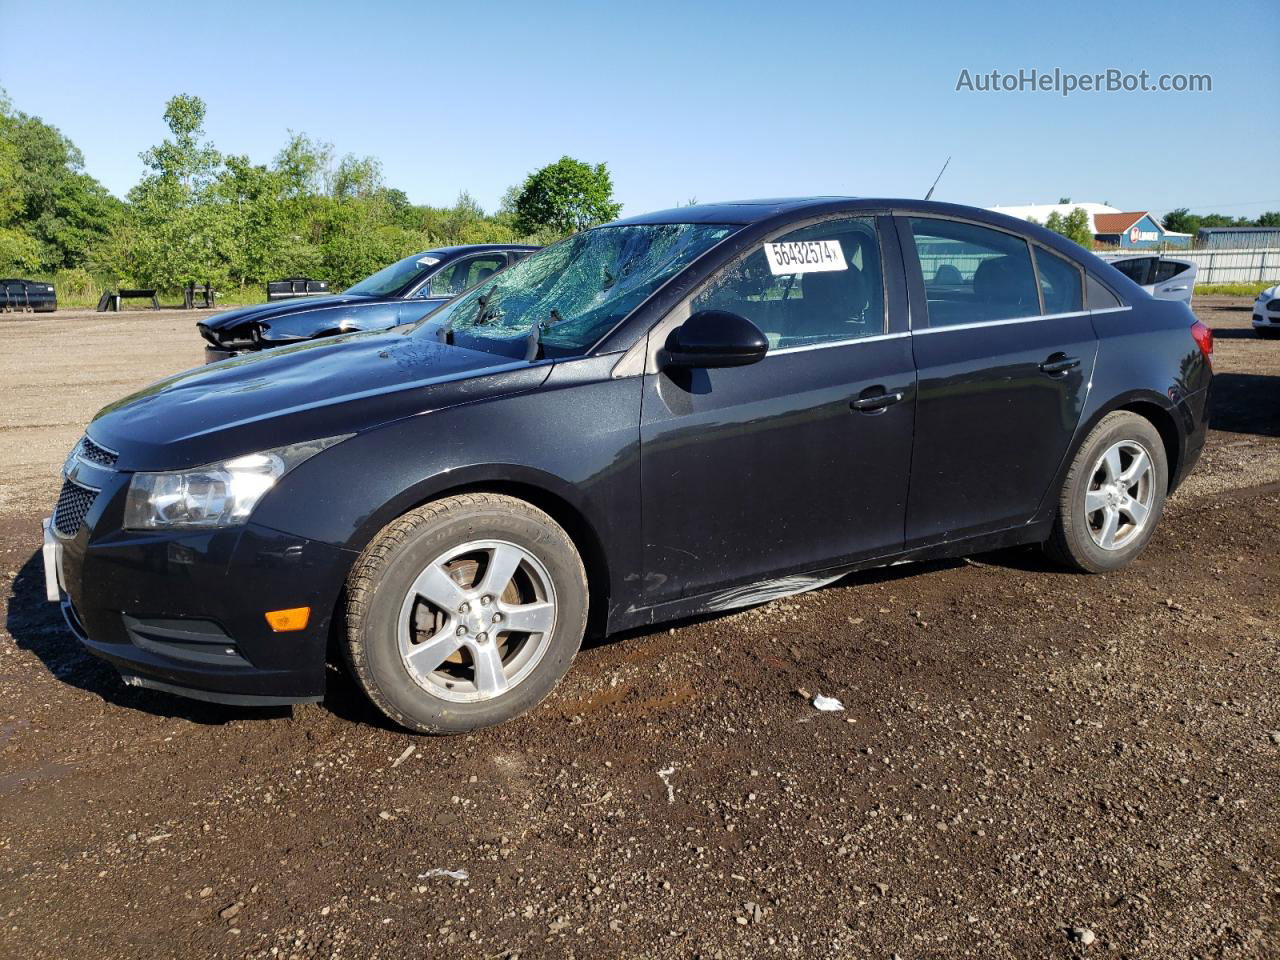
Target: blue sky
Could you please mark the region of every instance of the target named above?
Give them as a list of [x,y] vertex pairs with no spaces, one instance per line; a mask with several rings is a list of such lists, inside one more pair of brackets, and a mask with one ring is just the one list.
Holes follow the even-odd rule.
[[[0,1],[5,47],[0,80],[18,108],[60,127],[83,150],[89,172],[122,195],[143,172],[138,153],[164,136],[163,102],[178,91],[200,95],[208,104],[207,135],[220,150],[269,162],[292,129],[383,162],[386,180],[420,203],[449,204],[463,188],[491,209],[508,186],[564,154],[608,164],[626,213],[638,213],[687,201],[812,194],[922,196],[948,154],[954,157],[935,197],[975,205],[1091,200],[1161,213],[1176,205],[1246,216],[1280,207],[1280,169],[1274,140],[1280,105],[1280,74],[1271,44],[1280,33],[1280,3],[1264,0],[1206,9],[1202,3],[929,3],[913,2],[561,3],[554,0],[470,3],[223,3],[203,9],[171,4]],[[1056,68],[1081,74],[1106,70],[1211,74],[1212,93],[956,93],[959,73]]]

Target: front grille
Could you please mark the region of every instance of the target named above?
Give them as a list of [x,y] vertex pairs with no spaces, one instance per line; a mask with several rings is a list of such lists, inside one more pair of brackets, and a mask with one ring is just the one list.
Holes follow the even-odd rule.
[[1278,297],[1270,301],[1267,306],[1268,310],[1275,313],[1280,313],[1280,297]]
[[107,467],[113,467],[117,461],[118,455],[96,443],[86,434],[81,441],[78,455],[84,460]]
[[56,531],[64,537],[72,537],[78,532],[97,495],[97,491],[81,486],[67,479],[63,485],[53,515],[53,524]]

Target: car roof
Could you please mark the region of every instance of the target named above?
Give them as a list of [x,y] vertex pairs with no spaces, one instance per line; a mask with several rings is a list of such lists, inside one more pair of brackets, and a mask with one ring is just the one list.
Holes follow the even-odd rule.
[[749,224],[806,208],[843,205],[860,198],[833,197],[772,198],[732,201],[690,205],[657,211],[615,221],[611,225],[624,225],[674,223],[698,223]]
[[458,255],[478,252],[495,251],[535,251],[540,249],[537,245],[525,244],[504,244],[495,243],[491,244],[476,244],[447,246],[423,251],[413,256],[434,256],[442,259],[451,258]]
[[709,223],[747,225],[775,219],[787,220],[798,214],[814,216],[863,210],[890,210],[900,213],[953,217],[981,221],[1025,232],[1034,225],[991,210],[950,203],[909,198],[837,196],[813,196],[809,197],[772,198],[689,205],[618,220],[609,225],[665,224],[672,223]]

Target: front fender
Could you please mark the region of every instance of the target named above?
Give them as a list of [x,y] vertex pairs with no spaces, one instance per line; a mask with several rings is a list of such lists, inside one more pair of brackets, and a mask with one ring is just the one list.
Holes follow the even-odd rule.
[[289,473],[254,512],[255,523],[357,552],[363,549],[384,525],[411,509],[457,489],[481,487],[527,489],[536,503],[539,493],[566,505],[580,518],[608,559],[611,596],[626,583],[639,583],[639,428],[640,378],[612,379],[617,355],[557,362],[544,383],[529,391],[476,398],[378,425],[326,450]]

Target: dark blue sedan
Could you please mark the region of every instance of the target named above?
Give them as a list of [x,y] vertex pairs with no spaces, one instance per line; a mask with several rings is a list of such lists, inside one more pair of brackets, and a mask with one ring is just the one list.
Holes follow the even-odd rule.
[[[569,668],[588,629],[600,636],[751,605],[828,584],[854,570],[1037,543],[1070,569],[1113,574],[1138,558],[1155,533],[1167,497],[1196,464],[1206,439],[1214,337],[1184,303],[1159,299],[1061,234],[990,211],[922,200],[817,197],[686,206],[595,227],[547,247],[443,306],[420,324],[289,346],[182,373],[103,409],[67,459],[56,509],[43,528],[46,590],[80,641],[137,685],[232,704],[293,703],[325,697],[328,652],[341,652],[359,685],[390,719],[418,732],[464,732],[512,718],[543,700]],[[839,621],[876,599],[850,590],[825,604]]]
[[539,249],[532,245],[491,244],[452,246],[423,251],[388,266],[336,296],[308,297],[245,307],[215,315],[196,324],[206,343],[206,362],[215,362],[242,353],[349,332],[382,329],[419,319],[453,297]]

